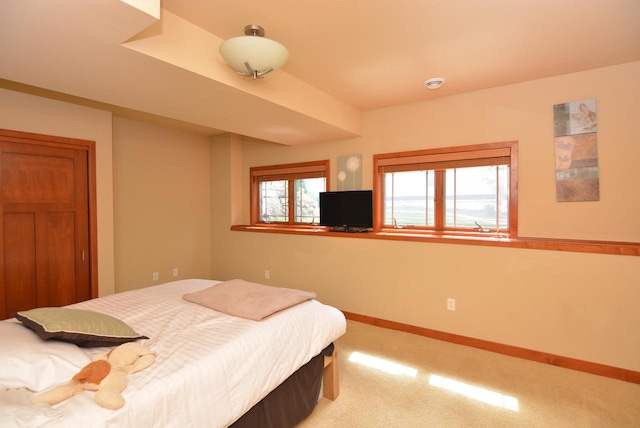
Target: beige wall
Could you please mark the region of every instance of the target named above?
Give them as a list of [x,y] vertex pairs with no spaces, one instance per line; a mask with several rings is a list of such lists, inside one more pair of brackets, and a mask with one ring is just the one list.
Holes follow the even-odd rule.
[[100,295],[112,294],[115,289],[114,270],[113,203],[112,150],[112,113],[21,93],[0,88],[0,128],[18,131],[95,141],[96,145],[97,216],[98,250],[98,282]]
[[[228,231],[227,216],[217,218],[212,254],[212,276],[223,280],[238,277],[276,285],[317,291],[320,300],[346,311],[638,371],[640,367],[640,337],[636,332],[640,321],[640,257],[441,244],[235,232]],[[627,241],[640,242],[640,224],[637,220],[640,202],[635,189],[640,181],[640,143],[640,123],[632,112],[640,111],[640,62],[557,77],[365,113],[363,137],[297,148],[252,142],[242,142],[241,161],[229,155],[231,142],[218,140],[213,146],[213,157],[221,156],[233,163],[229,170],[212,171],[212,180],[221,192],[212,194],[212,205],[227,206],[231,192],[232,206],[242,205],[242,223],[248,223],[248,170],[252,166],[331,158],[333,173],[338,155],[363,154],[364,188],[372,188],[371,156],[376,153],[512,140],[519,140],[519,208],[520,236]],[[598,140],[601,198],[598,202],[556,203],[555,196],[553,125],[553,104],[596,97],[599,117]],[[230,183],[228,172],[242,170],[242,190],[220,185],[221,180]],[[457,311],[446,311],[447,297],[456,298]],[[270,280],[265,280],[264,271],[270,270]]]
[[[116,292],[124,291],[184,278],[210,278],[211,273],[210,232],[211,227],[210,214],[209,139],[204,136],[161,126],[115,117],[113,123],[114,209],[115,237],[115,266]],[[158,272],[158,281],[153,280],[152,272]],[[173,277],[173,268],[178,268],[178,277]]]

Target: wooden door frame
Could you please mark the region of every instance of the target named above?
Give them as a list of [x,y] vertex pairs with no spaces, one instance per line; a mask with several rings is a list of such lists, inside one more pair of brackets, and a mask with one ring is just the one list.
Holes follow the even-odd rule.
[[85,140],[54,136],[10,130],[0,129],[0,140],[6,142],[39,145],[43,146],[64,148],[78,150],[83,150],[87,152],[88,190],[89,232],[89,257],[90,267],[89,271],[90,291],[90,298],[97,298],[99,292],[98,283],[97,224],[97,197],[96,164],[96,154],[95,141]]

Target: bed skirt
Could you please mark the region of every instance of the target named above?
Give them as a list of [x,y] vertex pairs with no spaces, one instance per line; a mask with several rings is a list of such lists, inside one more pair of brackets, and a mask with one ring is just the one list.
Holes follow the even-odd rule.
[[295,372],[281,384],[230,426],[234,428],[285,428],[294,426],[305,418],[313,411],[319,399],[323,376],[324,358],[330,356],[335,352],[333,342],[319,354]]

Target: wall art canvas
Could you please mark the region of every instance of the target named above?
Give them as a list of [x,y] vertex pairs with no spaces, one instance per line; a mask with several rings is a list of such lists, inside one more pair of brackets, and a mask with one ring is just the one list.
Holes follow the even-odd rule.
[[350,155],[350,156],[337,157],[337,190],[341,191],[348,190],[361,190],[362,184],[362,155]]
[[556,166],[556,197],[558,202],[599,201],[599,174],[597,148],[597,112],[595,99],[586,100],[554,105],[554,131]]

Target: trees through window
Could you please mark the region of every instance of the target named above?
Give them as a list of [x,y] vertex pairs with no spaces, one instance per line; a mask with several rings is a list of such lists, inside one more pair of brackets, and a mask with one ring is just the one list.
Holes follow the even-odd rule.
[[319,193],[325,191],[328,187],[329,160],[291,164],[256,167],[250,169],[251,183],[251,224],[271,224],[294,225],[317,224],[319,220]]

